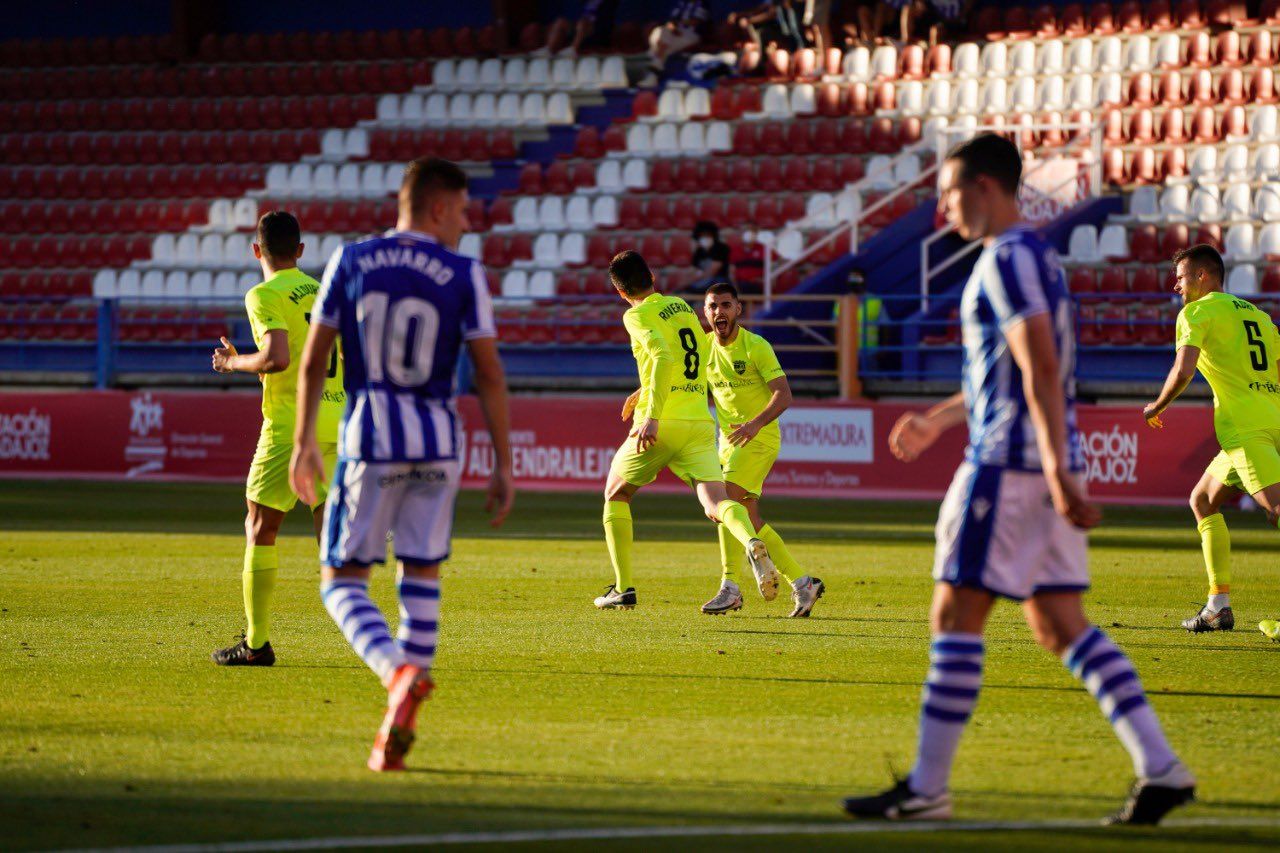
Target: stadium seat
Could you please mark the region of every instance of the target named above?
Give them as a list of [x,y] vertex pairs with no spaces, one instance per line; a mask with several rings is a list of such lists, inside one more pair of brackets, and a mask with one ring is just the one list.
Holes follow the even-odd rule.
[[[1126,229],[1121,225],[1109,225],[1104,227],[1097,238],[1096,251],[1097,259],[1113,262],[1124,262],[1131,258]],[[1081,245],[1086,253],[1086,258],[1078,258],[1086,261],[1088,252],[1087,237],[1081,238],[1085,241]],[[1073,246],[1072,251],[1072,257],[1076,258]],[[1075,229],[1071,238],[1075,240]],[[1155,226],[1148,226],[1153,232]],[[1135,256],[1137,254],[1135,245]]]
[[1256,245],[1254,228],[1252,224],[1245,223],[1235,225],[1227,229],[1225,235],[1225,247],[1224,258],[1230,263],[1234,263],[1257,260],[1259,256],[1258,246]]
[[1073,262],[1094,264],[1101,260],[1098,243],[1098,236],[1096,228],[1091,225],[1078,225],[1072,231],[1069,238],[1067,257]]
[[1257,270],[1252,264],[1241,264],[1233,267],[1228,274],[1226,285],[1226,292],[1241,296],[1254,296],[1260,292]]

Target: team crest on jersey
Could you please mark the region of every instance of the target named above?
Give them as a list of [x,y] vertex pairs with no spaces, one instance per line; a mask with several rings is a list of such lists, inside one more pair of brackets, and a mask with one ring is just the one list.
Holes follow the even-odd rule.
[[738,375],[744,375],[747,367],[746,362],[742,360],[733,360],[733,368]]

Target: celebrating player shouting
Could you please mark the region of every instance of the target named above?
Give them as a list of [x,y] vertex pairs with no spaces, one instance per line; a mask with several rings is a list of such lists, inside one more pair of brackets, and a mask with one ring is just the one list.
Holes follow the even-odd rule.
[[[311,500],[325,468],[315,432],[322,380],[336,338],[341,332],[350,401],[341,426],[338,461],[326,510],[321,591],[324,603],[351,646],[388,688],[388,708],[367,766],[375,770],[399,770],[413,741],[417,708],[435,686],[429,673],[435,656],[440,598],[439,566],[449,555],[455,502],[461,470],[461,432],[453,398],[455,369],[464,342],[474,367],[476,387],[496,457],[487,500],[497,526],[507,515],[513,498],[507,395],[485,275],[479,262],[453,252],[467,225],[467,175],[454,164],[429,157],[408,164],[400,191],[397,231],[341,248],[328,263],[303,360],[291,481],[299,496]],[[396,640],[391,637],[384,615],[368,596],[370,564],[385,562],[387,533],[393,532],[399,571],[400,622]]]
[[1182,622],[1182,626],[1193,633],[1234,629],[1235,620],[1230,604],[1230,537],[1221,509],[1225,502],[1247,492],[1266,511],[1269,522],[1275,525],[1280,513],[1280,337],[1270,317],[1250,302],[1223,292],[1224,265],[1221,255],[1211,245],[1199,244],[1175,253],[1175,290],[1185,303],[1176,320],[1176,358],[1158,399],[1144,407],[1144,417],[1152,428],[1162,428],[1161,413],[1187,388],[1198,368],[1213,389],[1215,433],[1221,448],[1191,493],[1191,507],[1197,521],[1209,583],[1208,600],[1196,615]]
[[[793,617],[807,617],[824,590],[823,581],[805,575],[779,535],[760,517],[759,506],[763,485],[781,449],[781,432],[777,420],[792,402],[788,381],[768,340],[738,325],[743,308],[735,287],[727,282],[711,285],[705,294],[704,313],[713,330],[709,335],[710,355],[707,372],[721,431],[719,458],[728,497],[745,505],[782,578],[792,587]],[[703,613],[721,613],[742,608],[742,596],[737,583],[737,571],[743,560],[743,548],[722,524],[718,529],[722,566],[722,582],[718,593],[702,607]],[[762,587],[761,594],[770,597]]]
[[665,466],[694,489],[707,517],[718,522],[744,546],[766,600],[777,596],[778,574],[745,506],[728,498],[716,454],[714,425],[707,404],[708,341],[692,309],[683,299],[655,292],[653,274],[639,253],[624,250],[610,261],[609,276],[619,295],[632,306],[623,315],[638,367],[641,388],[634,400],[633,430],[613,458],[605,489],[604,524],[606,542],[615,573],[615,583],[593,602],[599,609],[631,609],[636,603],[631,561],[633,534],[630,500],[639,489],[653,481]]
[[[246,484],[246,548],[241,579],[247,627],[241,642],[214,652],[212,658],[218,665],[272,666],[276,657],[270,642],[270,612],[278,565],[276,537],[285,516],[298,501],[289,486],[288,466],[293,447],[298,367],[309,324],[311,309],[320,285],[296,267],[304,249],[297,219],[285,211],[271,211],[260,218],[252,250],[262,269],[265,281],[248,291],[244,301],[258,352],[241,356],[225,337],[213,356],[213,368],[221,373],[242,372],[258,374],[262,384],[262,428]],[[316,426],[325,463],[332,468],[336,455],[337,430],[345,401],[340,364],[335,353],[327,366]],[[322,483],[311,505],[317,538],[320,533],[326,489]]]
[[961,237],[982,240],[984,247],[965,286],[960,307],[964,344],[962,391],[922,415],[910,413],[901,417],[889,436],[892,452],[903,461],[915,460],[948,428],[968,420],[970,445],[940,510],[937,528],[930,664],[923,691],[917,760],[909,776],[879,796],[850,798],[843,805],[851,816],[897,819],[939,819],[951,816],[949,778],[960,737],[976,705],[982,680],[985,624],[997,595],[1023,602],[1025,617],[1040,644],[1057,655],[1096,699],[1132,759],[1139,779],[1124,806],[1107,821],[1119,824],[1155,824],[1171,809],[1193,798],[1194,778],[1171,750],[1128,657],[1083,613],[1082,592],[1089,586],[1086,530],[1099,522],[1099,511],[1088,503],[1082,483],[1083,458],[1075,423],[1073,314],[1062,267],[1052,249],[1021,220],[1017,199],[1022,160],[1015,145],[990,133],[961,144],[944,160],[939,177],[940,206]]

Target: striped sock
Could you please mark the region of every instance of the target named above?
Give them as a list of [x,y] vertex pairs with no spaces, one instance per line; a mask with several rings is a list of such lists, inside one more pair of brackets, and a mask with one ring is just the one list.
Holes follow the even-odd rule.
[[398,586],[400,605],[400,623],[397,636],[399,646],[407,663],[426,669],[431,667],[436,652],[438,618],[440,602],[440,584],[439,579],[402,578]]
[[1114,730],[1133,760],[1136,774],[1145,779],[1158,775],[1177,760],[1163,733],[1156,715],[1148,703],[1136,672],[1127,656],[1098,627],[1094,626],[1084,632],[1067,650],[1063,657],[1064,664],[1083,682],[1110,721]]
[[390,635],[384,615],[368,596],[368,579],[338,578],[321,583],[321,595],[326,608],[356,653],[385,683],[399,666],[405,663],[404,655]]
[[984,643],[981,634],[952,632],[934,635],[930,655],[931,664],[923,689],[918,751],[915,765],[909,777],[910,788],[916,793],[925,796],[936,796],[947,790],[951,769],[960,738],[976,704],[982,677]]

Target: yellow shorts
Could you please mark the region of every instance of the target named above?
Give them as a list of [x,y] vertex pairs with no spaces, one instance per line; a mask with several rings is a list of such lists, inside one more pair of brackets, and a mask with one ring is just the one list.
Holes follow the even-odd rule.
[[[292,510],[297,502],[297,497],[292,491],[289,480],[289,465],[293,448],[292,443],[260,443],[255,451],[246,484],[246,498],[252,502],[284,512]],[[325,443],[320,445],[324,461],[325,478],[317,484],[317,503],[313,509],[324,505],[328,492],[328,479],[335,470],[337,458],[337,443]]]
[[743,446],[735,446],[729,443],[725,437],[721,436],[719,459],[725,482],[736,484],[745,490],[749,495],[757,497],[761,496],[764,483],[779,454],[780,446],[768,441],[762,441],[758,436]]
[[1245,433],[1240,436],[1240,444],[1229,449],[1222,449],[1206,469],[1206,473],[1224,484],[1253,495],[1272,485],[1280,482],[1280,430],[1271,429]]
[[715,445],[715,424],[710,420],[671,420],[660,420],[656,444],[643,453],[637,451],[635,437],[631,435],[615,454],[611,466],[612,473],[631,485],[643,486],[652,482],[664,467],[691,486],[698,482],[720,482],[722,478]]

